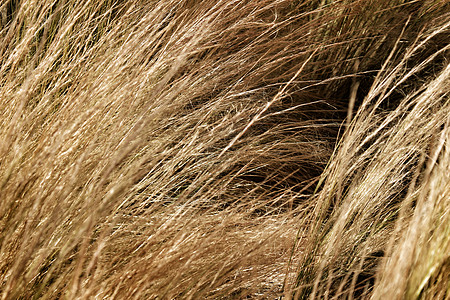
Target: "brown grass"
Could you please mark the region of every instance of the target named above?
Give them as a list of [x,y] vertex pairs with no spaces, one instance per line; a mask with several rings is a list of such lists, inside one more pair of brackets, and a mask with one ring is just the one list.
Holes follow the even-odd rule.
[[448,1],[430,0],[325,0],[191,1],[3,0],[0,5],[0,299],[312,299],[450,299],[450,67],[449,63],[450,9]]

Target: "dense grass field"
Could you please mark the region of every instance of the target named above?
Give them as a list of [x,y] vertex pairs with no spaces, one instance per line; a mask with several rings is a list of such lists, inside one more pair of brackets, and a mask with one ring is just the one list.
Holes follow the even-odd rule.
[[450,4],[447,0],[86,0],[0,0],[0,299],[441,299],[450,299]]

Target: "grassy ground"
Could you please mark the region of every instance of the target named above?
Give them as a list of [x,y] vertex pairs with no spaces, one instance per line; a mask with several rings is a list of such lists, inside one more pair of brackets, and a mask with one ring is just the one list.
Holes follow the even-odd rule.
[[0,299],[417,299],[450,299],[450,3],[443,0],[260,0],[256,1],[58,0],[0,0]]

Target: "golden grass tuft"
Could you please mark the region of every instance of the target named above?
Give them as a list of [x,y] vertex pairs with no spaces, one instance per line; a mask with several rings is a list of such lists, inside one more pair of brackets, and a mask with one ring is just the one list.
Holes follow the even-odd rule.
[[0,299],[449,299],[450,263],[450,4],[444,0],[321,0],[196,1],[104,0],[3,0],[0,4]]

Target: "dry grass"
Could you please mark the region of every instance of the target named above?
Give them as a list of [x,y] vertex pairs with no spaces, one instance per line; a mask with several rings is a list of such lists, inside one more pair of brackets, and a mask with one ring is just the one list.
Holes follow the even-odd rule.
[[0,4],[0,287],[1,299],[277,299],[334,299],[339,298],[406,299],[450,299],[450,64],[450,4],[446,1],[363,0],[153,1],[3,0]]

